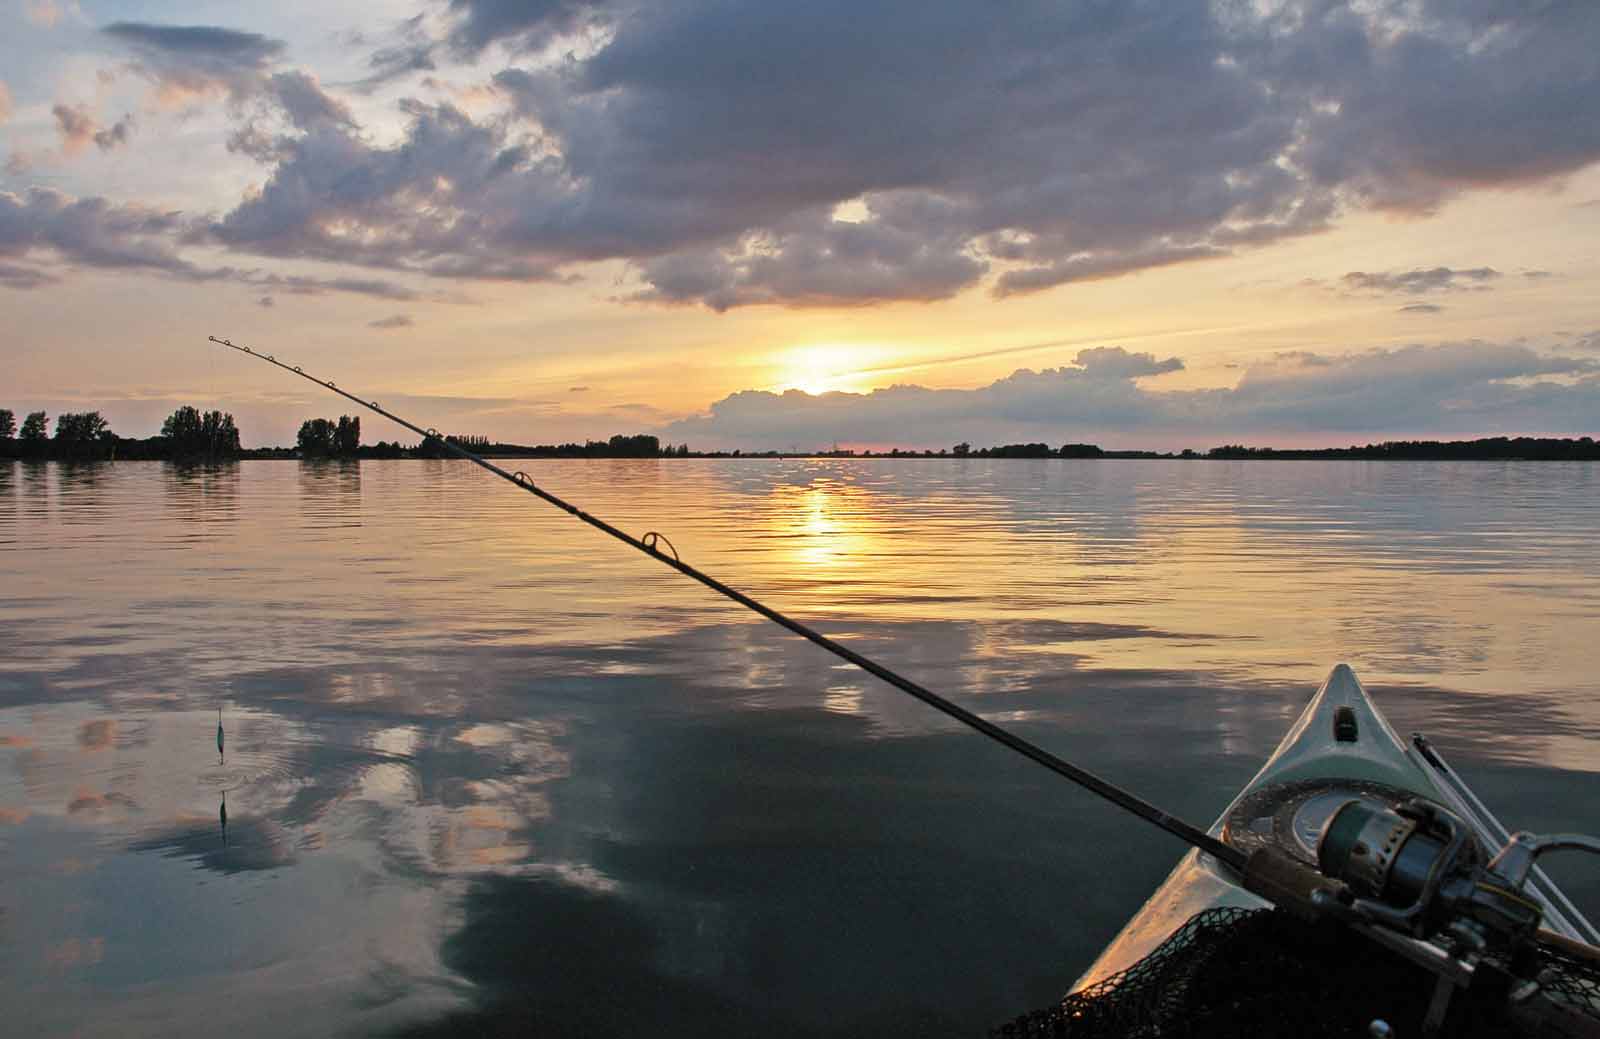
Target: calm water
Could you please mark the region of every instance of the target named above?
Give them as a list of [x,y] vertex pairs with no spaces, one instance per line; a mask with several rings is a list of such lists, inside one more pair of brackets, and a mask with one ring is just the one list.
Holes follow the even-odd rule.
[[[639,1034],[971,1034],[1059,995],[1167,871],[1181,847],[691,583],[461,463],[245,464],[225,468],[0,466],[0,1006],[16,1035]],[[1334,662],[1351,662],[1399,730],[1425,729],[1514,828],[1600,830],[1600,465],[677,460],[536,463],[536,478],[631,531],[662,530],[689,560],[1203,825],[1253,772]],[[1600,907],[1600,874],[1581,860],[1554,871],[1591,912]]]

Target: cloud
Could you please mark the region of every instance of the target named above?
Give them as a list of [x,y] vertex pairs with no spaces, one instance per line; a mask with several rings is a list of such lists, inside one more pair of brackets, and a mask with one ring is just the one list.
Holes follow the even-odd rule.
[[100,30],[129,48],[137,58],[135,69],[157,84],[161,98],[171,104],[219,90],[238,100],[257,92],[266,69],[285,54],[286,43],[260,34],[213,26],[117,22]]
[[516,50],[534,50],[554,37],[600,24],[608,5],[587,0],[450,0],[450,11],[458,18],[449,36],[450,45],[462,56],[474,56],[493,43],[501,42]]
[[223,267],[217,275],[256,288],[265,288],[292,296],[322,296],[331,293],[348,293],[353,296],[370,296],[375,299],[391,299],[403,303],[424,299],[433,303],[470,303],[466,296],[440,291],[423,291],[385,279],[372,279],[368,277],[311,277],[305,274],[281,274],[277,272],[239,271],[233,267]]
[[194,282],[231,282],[255,289],[295,295],[350,294],[396,301],[468,302],[462,294],[419,290],[386,279],[354,276],[316,277],[233,267],[201,267],[181,256],[174,244],[190,240],[205,229],[183,213],[112,202],[101,197],[75,198],[50,188],[35,188],[22,195],[0,191],[0,286],[16,289],[33,289],[58,282],[61,276],[49,264],[106,270],[143,271]]
[[283,157],[262,189],[212,226],[213,239],[233,249],[273,256],[311,258],[453,277],[537,280],[557,277],[548,262],[523,250],[504,247],[506,216],[527,203],[526,192],[540,189],[535,167],[548,170],[524,146],[508,141],[504,127],[480,126],[452,106],[406,101],[402,107],[413,118],[406,139],[389,148],[369,144],[352,128],[323,124],[276,143]]
[[[502,69],[493,83],[513,109],[476,120],[449,106],[404,102],[411,123],[401,141],[379,145],[352,128],[324,126],[247,149],[272,167],[263,188],[217,222],[216,240],[242,252],[309,257],[452,277],[552,280],[591,260],[628,260],[643,286],[626,298],[724,308],[757,304],[840,305],[943,298],[988,281],[1000,296],[1204,259],[1323,229],[1352,207],[1427,211],[1463,190],[1555,178],[1600,159],[1600,130],[1584,114],[1600,102],[1600,75],[1582,43],[1600,29],[1593,5],[1518,7],[1421,3],[1418,18],[1390,18],[1385,5],[1238,5],[975,5],[946,0],[920,6],[917,19],[834,0],[798,7],[739,0],[607,4],[562,0],[453,0],[446,36],[429,40],[415,21],[369,59],[378,80],[431,66],[440,45],[476,59],[493,44],[524,54],[560,38],[574,41],[563,61]],[[1419,272],[1354,273],[1360,291],[1437,292]],[[1451,288],[1488,280],[1464,270],[1447,278]],[[263,63],[277,54],[262,36],[251,51]]]
[[57,103],[51,110],[63,141],[63,151],[69,155],[78,153],[92,141],[98,125],[84,105],[73,106]]
[[24,196],[0,191],[0,258],[53,259],[73,266],[114,270],[144,270],[198,280],[212,275],[179,256],[172,244],[187,224],[181,213],[128,204],[117,204],[100,197],[74,198],[50,188],[32,188]]
[[355,127],[355,121],[347,105],[324,92],[313,76],[297,70],[275,73],[266,79],[266,90],[292,124],[301,130],[312,130],[324,126]]
[[[435,52],[439,47],[439,43],[429,37],[424,26],[425,16],[420,14],[401,22],[388,37],[388,41],[373,52],[368,59],[369,76],[355,84],[356,89],[369,92],[385,84],[417,72],[431,72],[436,70]],[[353,45],[362,45],[368,42],[364,37],[351,41]]]
[[101,151],[109,151],[128,142],[135,120],[132,113],[127,113],[110,127],[98,130],[93,135],[94,142]]
[[1406,304],[1396,309],[1398,313],[1427,314],[1437,313],[1442,311],[1446,308],[1440,305],[1431,303],[1419,303]]
[[[981,285],[1002,297],[1218,257],[1328,228],[1353,208],[1428,213],[1464,190],[1551,181],[1600,160],[1600,73],[1586,44],[1600,32],[1600,7],[1590,4],[1513,5],[1416,0],[1403,16],[1392,3],[1164,4],[986,4],[930,0],[909,20],[901,10],[830,0],[799,6],[752,0],[452,0],[442,18],[420,15],[372,38],[368,77],[346,87],[369,91],[457,56],[477,66],[511,57],[471,110],[404,99],[400,134],[359,126],[351,108],[304,71],[286,68],[283,40],[223,26],[119,22],[104,28],[167,102],[221,94],[235,120],[227,147],[264,165],[262,183],[190,240],[252,255],[311,259],[446,278],[560,281],[596,261],[623,261],[632,280],[619,297],[664,304],[834,306],[943,299]],[[1346,274],[1346,291],[1410,295],[1488,285],[1498,271],[1437,269]],[[87,131],[68,109],[63,139],[109,148],[126,141],[131,123]]]
[[1353,271],[1345,274],[1340,281],[1340,286],[1349,291],[1383,294],[1407,294],[1412,295],[1486,288],[1488,283],[1502,277],[1501,271],[1488,267],[1457,269],[1441,266],[1427,269],[1421,268],[1405,271],[1373,272]]
[[409,315],[401,314],[396,314],[389,317],[368,322],[368,327],[383,330],[390,330],[413,327],[415,323]]
[[1147,352],[1131,353],[1120,347],[1096,347],[1078,351],[1074,363],[1081,367],[1087,377],[1098,379],[1131,379],[1182,370],[1185,366],[1181,359],[1173,356],[1158,362],[1153,354]]
[[271,308],[275,306],[275,298],[270,295],[263,295],[257,299],[257,305],[266,308]]
[[0,262],[0,286],[16,289],[34,289],[59,282],[60,278],[47,271],[32,267]]
[[820,213],[788,222],[774,233],[748,236],[729,248],[677,253],[641,264],[642,273],[651,288],[632,295],[632,299],[668,302],[701,302],[718,311],[756,303],[780,303],[792,306],[819,305],[849,305],[909,299],[933,300],[950,296],[982,275],[987,265],[960,249],[960,243],[931,240],[915,231],[882,223],[864,224],[836,221]]
[[384,84],[417,72],[431,72],[437,69],[431,46],[426,44],[413,44],[379,49],[369,57],[370,75],[358,84],[359,89],[370,91]]
[[9,88],[4,81],[0,79],[0,127],[8,122],[13,112],[13,102]]
[[1248,366],[1232,388],[1164,391],[1144,388],[1135,379],[1173,366],[1148,354],[1084,351],[1076,367],[1018,371],[987,386],[964,391],[899,385],[865,394],[741,391],[714,403],[705,414],[672,423],[662,431],[670,440],[747,447],[839,441],[941,446],[964,439],[974,442],[1157,439],[1204,437],[1218,442],[1246,435],[1350,437],[1387,432],[1476,434],[1519,430],[1590,432],[1600,405],[1600,361],[1540,354],[1524,346],[1470,342],[1324,355],[1294,352]]
[[118,22],[103,28],[103,32],[146,54],[167,59],[186,59],[199,63],[229,63],[236,66],[261,68],[282,55],[287,46],[283,42],[260,34],[213,26],[187,26],[126,22]]

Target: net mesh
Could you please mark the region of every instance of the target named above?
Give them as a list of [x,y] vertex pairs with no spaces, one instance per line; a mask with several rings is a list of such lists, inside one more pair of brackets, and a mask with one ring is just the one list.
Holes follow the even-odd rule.
[[[1374,1020],[1385,1020],[1398,1036],[1418,1036],[1434,990],[1434,978],[1412,963],[1341,926],[1309,925],[1276,911],[1220,908],[1200,912],[1139,963],[1049,1007],[1010,1021],[989,1034],[1007,1039],[1117,1037],[1121,1039],[1206,1039],[1228,1036],[1366,1037]],[[1600,1023],[1600,963],[1541,944],[1537,949],[1542,989],[1560,998],[1562,1010],[1541,999],[1542,1014],[1511,1010],[1503,987],[1478,985],[1453,997],[1447,1025],[1451,1036],[1595,1035]]]

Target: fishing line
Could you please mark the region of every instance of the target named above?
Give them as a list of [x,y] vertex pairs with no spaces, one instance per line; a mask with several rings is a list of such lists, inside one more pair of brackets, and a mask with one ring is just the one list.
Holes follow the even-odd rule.
[[667,556],[657,546],[667,540],[653,530],[639,539],[538,486],[525,471],[510,472],[449,439],[432,428],[424,429],[382,407],[377,401],[368,401],[276,358],[210,335],[208,341],[268,363],[317,384],[393,422],[496,475],[561,510],[776,623],[984,735],[1242,871],[1248,856],[1200,829],[1088,771],[988,721],[890,669],[745,594],[679,559],[675,549]]

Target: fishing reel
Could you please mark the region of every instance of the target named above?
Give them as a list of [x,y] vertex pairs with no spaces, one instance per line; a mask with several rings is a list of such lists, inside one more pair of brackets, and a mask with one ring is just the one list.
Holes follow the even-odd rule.
[[1337,808],[1325,822],[1317,850],[1318,868],[1324,876],[1342,883],[1324,903],[1340,907],[1367,922],[1422,938],[1440,936],[1463,952],[1481,952],[1490,947],[1515,948],[1535,936],[1543,916],[1543,906],[1522,889],[1536,856],[1559,847],[1587,847],[1600,853],[1600,841],[1569,836],[1539,837],[1526,833],[1517,834],[1488,862],[1481,846],[1464,821],[1432,802],[1415,798],[1390,808],[1353,798]]
[[1310,782],[1268,789],[1241,804],[1229,821],[1231,843],[1250,854],[1244,871],[1246,887],[1307,921],[1337,920],[1429,972],[1437,981],[1424,1028],[1425,1035],[1439,1032],[1455,992],[1492,990],[1527,1012],[1554,1013],[1551,1001],[1532,998],[1543,990],[1550,947],[1593,962],[1600,958],[1600,949],[1540,929],[1547,910],[1528,888],[1537,858],[1549,851],[1571,849],[1600,853],[1600,839],[1568,834],[1542,836],[1519,832],[1491,854],[1465,820],[1438,804],[1372,783],[1342,790]]
[[[1533,998],[1550,979],[1538,943],[1557,942],[1586,959],[1600,957],[1600,950],[1540,930],[1545,907],[1525,889],[1537,858],[1548,851],[1571,849],[1600,854],[1600,840],[1575,834],[1539,836],[1526,832],[1515,833],[1490,859],[1467,823],[1437,804],[1416,797],[1389,807],[1354,798],[1342,803],[1326,818],[1317,846],[1317,866],[1330,884],[1311,893],[1311,902],[1327,913],[1347,919],[1378,940],[1430,970],[1437,978],[1433,1001],[1423,1027],[1428,1035],[1441,1030],[1452,994],[1494,977],[1503,996],[1548,1027],[1558,1017],[1563,1025],[1551,1034],[1566,1034],[1573,1016],[1559,1005]],[[1595,1035],[1592,1020],[1578,1034]]]

